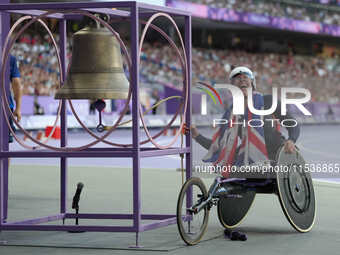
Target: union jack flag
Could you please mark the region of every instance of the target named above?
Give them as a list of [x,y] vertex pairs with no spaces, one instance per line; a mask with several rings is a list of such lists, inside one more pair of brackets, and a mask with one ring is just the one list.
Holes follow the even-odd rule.
[[[263,126],[259,124],[256,120],[262,120],[258,122],[263,123],[263,116],[253,114],[246,108],[246,114],[242,115],[233,115],[231,110],[232,106],[225,112],[222,118],[228,120],[228,125],[222,125],[214,135],[212,141],[212,143],[206,155],[202,160],[204,162],[211,162],[215,166],[226,167],[223,169],[230,169],[231,166],[239,166],[250,165],[256,162],[268,160],[268,155],[265,143]],[[253,104],[255,109],[263,109],[264,103],[262,94],[253,91]],[[223,171],[222,174],[225,178],[229,178],[230,172],[228,171]],[[251,120],[252,125],[248,125],[248,120]],[[238,148],[239,140],[239,134],[241,138],[239,147]]]

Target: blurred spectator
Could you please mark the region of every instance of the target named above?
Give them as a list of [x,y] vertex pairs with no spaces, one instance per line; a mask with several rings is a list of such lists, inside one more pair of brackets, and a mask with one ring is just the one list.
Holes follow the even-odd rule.
[[[263,93],[270,93],[273,87],[303,87],[310,90],[314,101],[340,102],[340,87],[338,83],[340,76],[340,65],[338,56],[335,52],[331,57],[294,55],[291,51],[287,54],[267,53],[250,53],[239,47],[222,50],[198,48],[192,48],[192,69],[193,73],[192,84],[194,85],[199,81],[205,81],[212,84],[227,81],[228,74],[233,66],[248,64],[256,74],[261,72],[261,77],[256,78],[261,87]],[[42,44],[44,40],[35,36],[33,45],[31,35],[26,35],[21,38],[19,43],[15,44],[14,53],[18,58],[22,80],[23,93],[27,95],[54,95],[59,86],[59,73],[55,51],[50,44]],[[182,68],[177,56],[171,47],[156,42],[152,44],[144,43],[141,55],[140,76],[140,81],[147,84],[154,83],[162,84],[169,83],[179,88],[183,88]],[[154,101],[151,105],[161,98],[152,92],[149,96]],[[119,101],[114,103],[119,111],[121,105]]]
[[[153,89],[152,92],[150,102],[151,106],[153,106],[157,104],[160,100],[159,91],[157,89]],[[152,113],[153,115],[157,114],[157,107],[156,107],[152,109]]]
[[334,113],[330,105],[328,105],[328,110],[326,115],[326,119],[329,121],[334,121],[335,119]]
[[[329,10],[326,6],[317,6],[308,4],[308,2],[325,3],[325,0],[310,0],[312,1],[305,0],[295,1],[295,3],[291,1],[289,2],[273,0],[244,0],[240,1],[234,0],[187,0],[191,2],[208,5],[215,8],[223,8],[232,9],[241,12],[257,13],[269,16],[283,17],[300,20],[311,21],[328,24],[339,25],[340,23],[340,11]],[[334,1],[330,0],[329,3],[334,3]]]
[[89,100],[89,114],[92,115],[96,114],[96,110],[95,105],[96,99],[92,99],[94,100]]
[[[213,84],[227,81],[228,74],[233,66],[244,65],[248,65],[254,70],[255,74],[261,73],[261,77],[257,77],[257,81],[260,85],[262,93],[271,93],[273,87],[302,87],[310,90],[314,101],[338,102],[340,98],[340,86],[337,85],[340,77],[340,64],[336,55],[332,58],[325,58],[318,56],[293,55],[292,50],[287,54],[265,53],[250,53],[238,49],[228,50],[205,49],[201,48],[193,48],[192,53],[192,72],[193,70],[192,84],[194,85],[199,81],[204,81]],[[170,83],[180,88],[183,86],[182,75],[182,71],[175,54],[169,47],[157,43],[153,45],[147,44],[143,46],[141,69],[141,80],[146,81],[164,83]]]
[[39,104],[38,100],[38,96],[36,94],[34,97],[34,107],[33,111],[34,115],[42,115],[46,114],[44,112],[44,108]]
[[[38,36],[33,37],[28,34],[25,34],[20,38],[19,43],[15,44],[13,51],[16,56],[18,56],[18,60],[20,64],[20,70],[22,78],[23,93],[27,95],[53,95],[59,86],[59,71],[56,52],[54,48],[46,36],[43,40]],[[42,43],[43,41],[47,43]]]

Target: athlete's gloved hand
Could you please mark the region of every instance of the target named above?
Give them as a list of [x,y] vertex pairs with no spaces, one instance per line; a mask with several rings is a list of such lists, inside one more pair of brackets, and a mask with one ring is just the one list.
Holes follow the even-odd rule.
[[187,124],[184,124],[182,132],[183,134],[188,135],[190,132],[191,130],[192,136],[192,138],[195,139],[199,134],[199,133],[195,125],[191,125],[191,128],[190,129],[185,125]]
[[293,141],[291,140],[287,140],[284,145],[284,149],[286,153],[291,153],[295,152],[295,145]]

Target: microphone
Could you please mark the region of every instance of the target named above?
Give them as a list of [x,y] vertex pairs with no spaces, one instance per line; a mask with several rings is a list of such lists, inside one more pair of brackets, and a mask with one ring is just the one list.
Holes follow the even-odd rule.
[[80,182],[77,185],[76,193],[75,194],[73,198],[72,207],[72,209],[77,209],[77,210],[79,209],[79,205],[80,195],[82,190],[84,186],[84,184]]

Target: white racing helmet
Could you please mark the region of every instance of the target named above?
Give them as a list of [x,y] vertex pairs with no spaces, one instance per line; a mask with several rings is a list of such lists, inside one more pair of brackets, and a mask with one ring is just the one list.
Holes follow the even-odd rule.
[[249,68],[242,66],[240,66],[235,68],[230,72],[229,77],[230,82],[232,78],[239,74],[246,74],[252,81],[253,90],[254,89],[256,89],[256,81],[253,73]]

